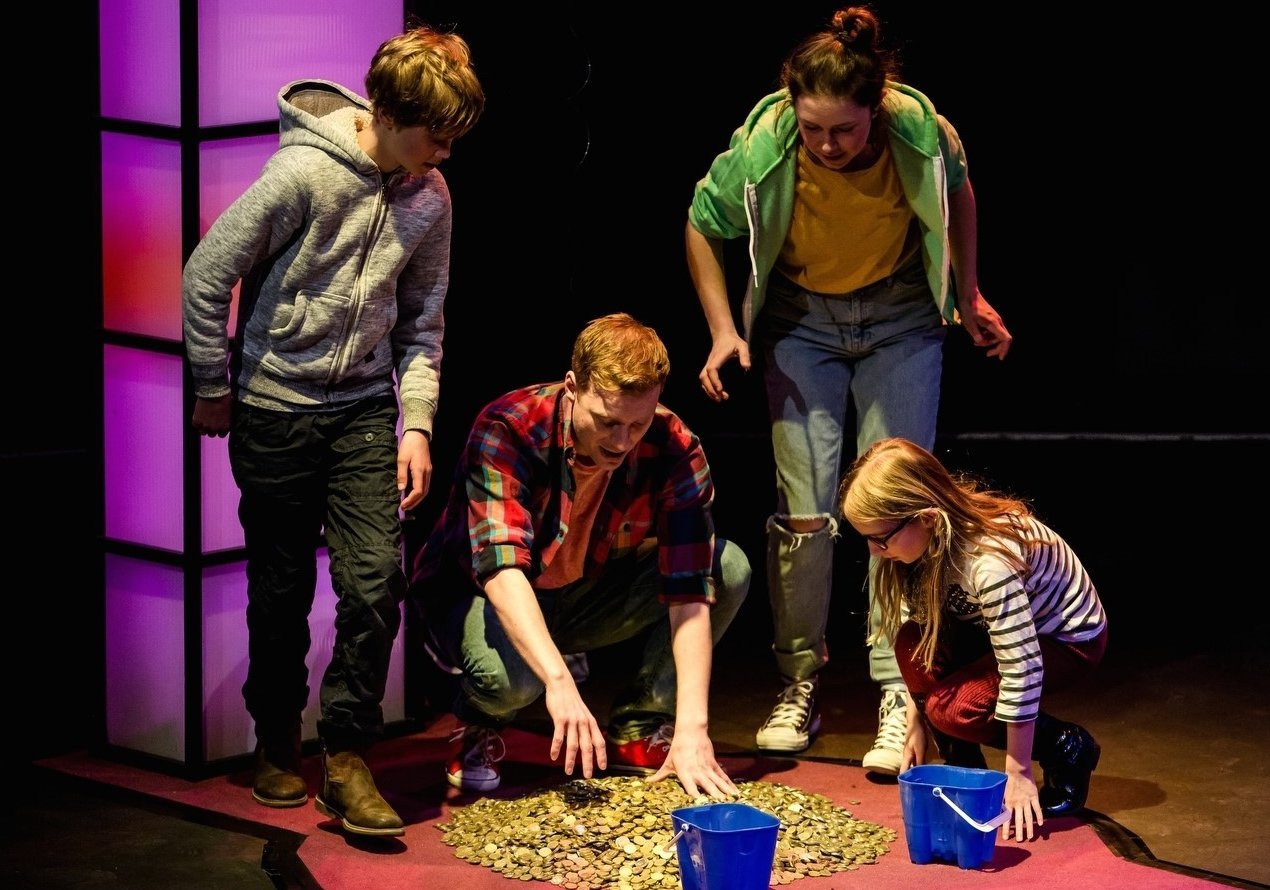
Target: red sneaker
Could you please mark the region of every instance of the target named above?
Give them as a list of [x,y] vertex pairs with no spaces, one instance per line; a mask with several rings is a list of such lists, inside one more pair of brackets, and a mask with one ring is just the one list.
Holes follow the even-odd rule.
[[504,743],[498,732],[488,727],[460,725],[450,739],[451,745],[446,772],[448,784],[465,791],[489,791],[498,788],[501,779],[498,763],[505,755]]
[[651,775],[661,768],[665,761],[669,751],[674,730],[674,724],[666,721],[652,735],[638,738],[619,744],[609,740],[608,745],[608,767],[609,771],[627,772]]

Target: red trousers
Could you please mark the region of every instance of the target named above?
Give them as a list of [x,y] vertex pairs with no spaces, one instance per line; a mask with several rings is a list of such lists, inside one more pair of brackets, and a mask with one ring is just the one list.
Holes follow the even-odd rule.
[[[953,738],[1004,749],[1006,744],[1006,726],[994,717],[999,694],[1000,674],[985,628],[948,618],[942,628],[932,670],[928,672],[914,658],[922,630],[914,621],[905,621],[900,628],[893,646],[904,681],[932,728]],[[1090,677],[1102,659],[1107,645],[1106,628],[1092,640],[1079,643],[1062,642],[1049,637],[1040,637],[1040,645],[1044,669],[1042,696]]]

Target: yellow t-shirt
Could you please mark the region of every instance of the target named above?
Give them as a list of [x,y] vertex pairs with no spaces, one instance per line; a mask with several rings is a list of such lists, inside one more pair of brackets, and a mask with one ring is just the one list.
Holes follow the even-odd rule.
[[806,290],[829,294],[843,294],[888,277],[911,256],[917,244],[912,211],[905,199],[887,142],[876,160],[868,169],[845,172],[833,171],[816,163],[803,145],[798,148],[796,196],[791,224],[777,262],[777,270]]

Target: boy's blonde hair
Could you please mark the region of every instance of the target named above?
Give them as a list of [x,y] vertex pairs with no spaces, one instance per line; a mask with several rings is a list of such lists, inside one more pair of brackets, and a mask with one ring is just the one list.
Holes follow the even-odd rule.
[[440,138],[455,138],[467,132],[477,122],[483,110],[485,95],[472,68],[468,44],[455,33],[440,32],[421,24],[382,43],[373,58],[365,79],[366,91],[376,113],[386,115],[401,127],[425,126]]
[[664,385],[670,368],[667,350],[656,332],[626,313],[614,313],[594,320],[587,325],[576,339],[572,354],[571,368],[580,391],[591,387],[610,392],[621,392],[641,394]]

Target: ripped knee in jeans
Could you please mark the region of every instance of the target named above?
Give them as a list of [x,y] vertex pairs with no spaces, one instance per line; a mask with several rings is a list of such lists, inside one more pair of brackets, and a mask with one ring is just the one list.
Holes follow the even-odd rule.
[[823,513],[821,514],[774,514],[767,519],[766,529],[769,534],[776,530],[792,539],[793,546],[797,546],[802,540],[824,534],[835,540],[839,535],[839,524],[831,514]]

